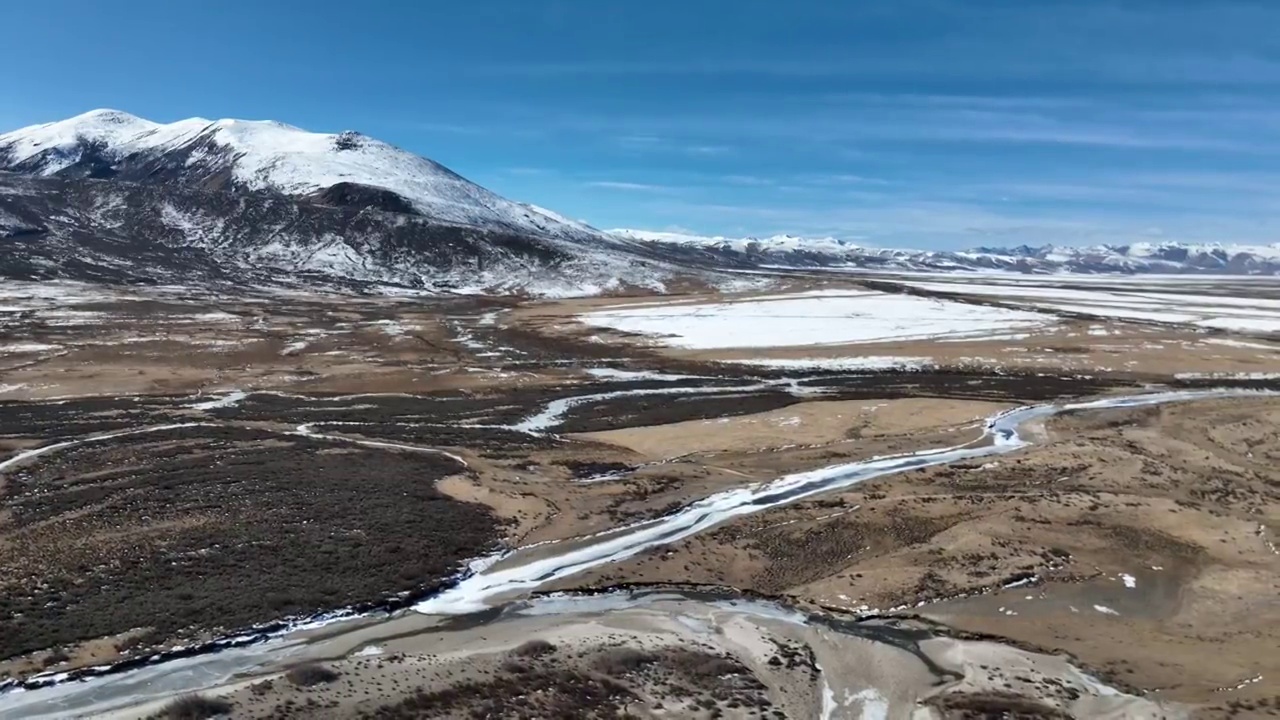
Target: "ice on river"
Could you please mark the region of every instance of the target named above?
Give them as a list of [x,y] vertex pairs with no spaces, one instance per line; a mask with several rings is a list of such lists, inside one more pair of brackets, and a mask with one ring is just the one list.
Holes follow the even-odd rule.
[[[1250,391],[1228,390],[1201,391],[1178,391],[1102,399],[1061,405],[1026,406],[990,417],[986,430],[987,442],[887,456],[785,475],[775,480],[718,492],[690,504],[658,520],[592,536],[591,542],[567,544],[565,552],[521,563],[501,564],[470,576],[445,591],[414,606],[424,614],[457,615],[485,610],[496,597],[529,590],[591,568],[625,559],[651,548],[669,544],[711,528],[732,518],[754,513],[826,492],[903,471],[1008,453],[1026,446],[1029,442],[1017,433],[1021,424],[1065,411],[1138,407],[1184,400],[1251,395]],[[652,389],[610,394],[614,396],[650,394]]]

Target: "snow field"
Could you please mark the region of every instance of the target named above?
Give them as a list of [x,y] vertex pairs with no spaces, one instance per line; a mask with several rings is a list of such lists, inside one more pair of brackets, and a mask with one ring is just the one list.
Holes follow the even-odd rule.
[[1208,294],[1194,295],[1145,291],[1126,292],[1009,284],[982,284],[939,282],[909,282],[908,286],[925,290],[991,297],[1049,311],[1081,313],[1122,320],[1136,320],[1188,324],[1204,328],[1250,332],[1280,332],[1280,299],[1222,296]]
[[650,336],[662,344],[689,349],[706,349],[824,345],[947,338],[980,338],[985,335],[1046,327],[1057,322],[1052,316],[1035,312],[987,307],[937,299],[864,291],[827,291],[819,295],[808,293],[726,303],[641,307],[591,312],[578,317],[585,325]]

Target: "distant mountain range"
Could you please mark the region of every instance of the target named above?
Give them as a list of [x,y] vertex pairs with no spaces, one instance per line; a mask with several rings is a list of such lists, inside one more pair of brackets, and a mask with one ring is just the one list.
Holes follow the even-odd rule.
[[39,280],[58,278],[118,283],[145,283],[375,287],[395,284],[434,292],[586,295],[617,291],[661,291],[672,288],[741,286],[748,278],[731,272],[781,266],[796,268],[856,268],[901,271],[1009,270],[1022,272],[1275,274],[1280,271],[1280,247],[1155,244],[1078,248],[1045,246],[949,252],[878,249],[830,238],[777,237],[732,239],[627,230],[605,232],[539,207],[505,199],[435,162],[358,133],[319,134],[271,121],[189,119],[163,125],[115,110],[98,110],[60,121],[0,134],[0,278]]
[[1142,243],[1077,247],[1044,245],[1007,248],[982,247],[964,251],[929,251],[873,248],[834,238],[807,238],[785,235],[762,238],[737,238],[709,237],[667,232],[621,229],[609,231],[617,237],[680,250],[687,257],[723,263],[794,267],[841,267],[906,271],[967,271],[1000,270],[1030,273],[1171,273],[1280,275],[1280,245],[1236,245],[1224,244]]

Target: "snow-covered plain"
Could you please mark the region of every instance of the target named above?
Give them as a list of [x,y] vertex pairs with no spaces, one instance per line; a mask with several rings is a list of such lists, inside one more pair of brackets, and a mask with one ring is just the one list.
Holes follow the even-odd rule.
[[1186,324],[1211,329],[1266,333],[1280,333],[1280,300],[1274,299],[1204,294],[1193,295],[1150,291],[1139,288],[1132,291],[1100,290],[1056,287],[1025,283],[912,282],[906,285],[924,290],[999,298],[1003,301],[1049,311],[1072,312],[1117,319]]
[[855,357],[787,359],[783,358],[763,358],[732,360],[733,364],[772,369],[795,370],[862,371],[907,370],[915,371],[928,368],[934,365],[933,359],[929,357],[866,356]]
[[598,311],[578,316],[585,325],[650,336],[664,344],[689,349],[705,349],[825,345],[946,338],[980,338],[986,335],[1041,328],[1055,323],[1054,317],[1042,313],[996,308],[913,296],[864,291],[827,291],[820,295],[808,293],[712,304],[650,306]]
[[61,346],[42,343],[37,343],[27,342],[25,343],[16,343],[0,345],[0,354],[17,353],[30,353],[51,351],[60,349]]

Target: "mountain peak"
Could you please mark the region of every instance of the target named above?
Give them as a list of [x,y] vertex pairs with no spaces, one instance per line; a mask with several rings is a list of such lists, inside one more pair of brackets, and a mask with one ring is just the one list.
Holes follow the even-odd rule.
[[123,111],[105,108],[99,108],[81,114],[69,119],[69,121],[84,122],[97,122],[113,124],[132,124],[148,122],[139,117]]
[[167,124],[155,123],[117,110],[99,109],[59,122],[33,126],[0,135],[0,168],[33,174],[124,179],[145,182],[177,182],[207,189],[263,190],[298,197],[377,198],[377,208],[405,208],[439,222],[546,237],[606,240],[600,232],[552,213],[533,211],[471,182],[438,163],[389,144],[352,131],[337,134],[315,133],[277,121],[194,118]]
[[250,120],[235,118],[223,118],[210,123],[216,127],[235,128],[249,128],[268,129],[305,134],[317,134],[283,122],[272,120]]

